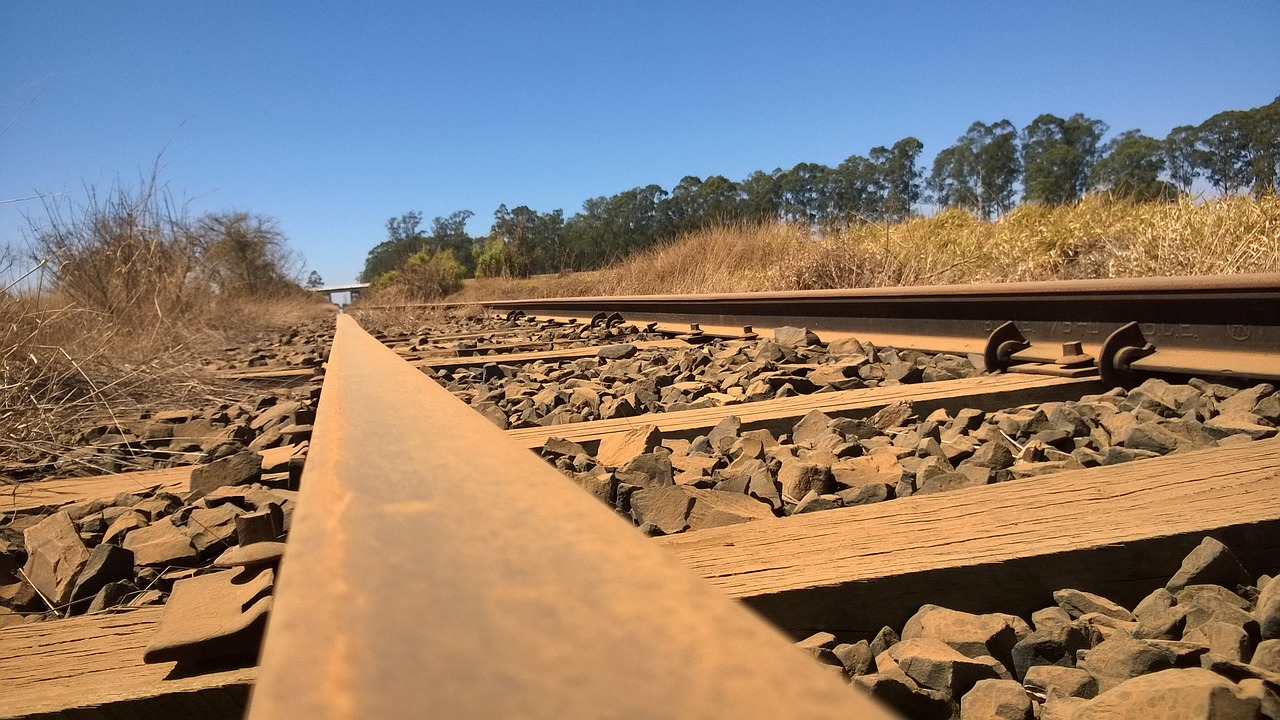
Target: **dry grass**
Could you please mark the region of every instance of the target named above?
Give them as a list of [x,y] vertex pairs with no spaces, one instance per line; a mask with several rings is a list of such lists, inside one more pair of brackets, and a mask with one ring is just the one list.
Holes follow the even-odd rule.
[[141,327],[132,322],[123,322],[103,312],[84,308],[60,293],[27,293],[19,295],[0,294],[0,479],[6,474],[5,466],[44,463],[61,456],[74,447],[85,428],[94,425],[122,425],[121,418],[134,417],[143,408],[158,410],[208,406],[243,400],[254,390],[218,378],[201,366],[200,359],[224,347],[251,341],[265,331],[280,330],[329,315],[324,305],[302,298],[264,303],[229,301],[207,305],[204,312],[160,321]]
[[1091,197],[1073,207],[1022,206],[996,222],[981,221],[960,210],[886,226],[867,224],[839,233],[820,235],[798,227],[780,224],[720,228],[703,231],[635,256],[603,271],[517,280],[497,279],[475,281],[449,299],[458,301],[550,296],[734,292],[1064,279],[1280,272],[1280,198],[1272,196],[1259,199],[1229,198],[1197,204],[1193,202],[1136,204]]
[[[32,224],[28,237],[30,261],[26,273],[13,249],[0,249],[0,295],[0,480],[6,464],[44,463],[75,446],[86,425],[114,424],[144,408],[155,410],[199,407],[247,398],[248,391],[217,380],[201,367],[200,358],[212,351],[254,340],[265,331],[280,330],[331,314],[331,306],[287,280],[291,258],[280,234],[267,221],[243,214],[207,215],[194,220],[173,203],[154,171],[134,189],[115,187],[101,194],[88,187],[82,201],[46,205],[47,220]],[[264,279],[250,288],[232,281],[240,276]]]

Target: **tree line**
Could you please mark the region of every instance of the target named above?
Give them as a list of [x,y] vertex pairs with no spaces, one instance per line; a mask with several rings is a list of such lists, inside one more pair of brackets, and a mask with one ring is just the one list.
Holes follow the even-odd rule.
[[921,163],[923,144],[912,136],[849,158],[835,166],[803,162],[787,170],[757,171],[737,182],[720,175],[683,177],[670,191],[653,184],[586,200],[581,211],[566,219],[561,209],[541,213],[526,206],[498,206],[488,236],[470,237],[464,228],[474,213],[465,209],[435,220],[424,230],[422,213],[410,212],[387,221],[387,239],[370,250],[359,280],[370,283],[403,266],[416,254],[418,264],[448,255],[464,276],[511,276],[593,269],[682,234],[719,224],[785,221],[833,231],[861,223],[893,222],[911,217],[922,203],[967,210],[982,218],[999,217],[1021,202],[1055,206],[1073,203],[1092,191],[1138,201],[1169,201],[1187,193],[1199,179],[1221,194],[1274,194],[1280,169],[1280,100],[1261,107],[1221,112],[1197,125],[1176,126],[1163,140],[1130,129],[1104,141],[1110,127],[1104,122],[1078,113],[1066,118],[1044,113],[1020,129],[1007,120],[973,123],[954,144],[938,152],[928,173]]

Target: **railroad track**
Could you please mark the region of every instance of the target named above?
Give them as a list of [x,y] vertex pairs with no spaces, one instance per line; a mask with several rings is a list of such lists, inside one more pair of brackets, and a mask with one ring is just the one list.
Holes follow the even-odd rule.
[[[834,642],[875,644],[929,603],[965,612],[1033,615],[1061,588],[1087,589],[1130,608],[1166,581],[1207,535],[1230,546],[1253,577],[1280,570],[1280,447],[1261,381],[1280,379],[1280,276],[661,298],[581,298],[492,303],[495,323],[481,331],[373,337],[350,317],[340,315],[280,578],[275,584],[259,667],[148,680],[145,703],[123,692],[27,707],[68,713],[80,701],[134,713],[163,697],[200,717],[233,714],[244,696],[208,694],[255,683],[249,717],[602,717],[888,717],[888,712],[841,683]],[[1129,446],[1095,451],[1096,433],[1054,435],[1063,406],[1107,404],[1144,420],[1127,425]],[[311,370],[261,368],[229,374],[257,382],[306,378]],[[1178,387],[1193,377],[1197,387],[1160,417],[1160,380]],[[991,445],[1010,456],[974,476],[972,459]],[[1189,416],[1202,432],[1185,440],[1156,432]],[[534,400],[556,382],[560,414]],[[659,368],[674,368],[652,394],[642,382]],[[805,638],[807,653],[829,663],[826,669],[790,645]],[[1249,398],[1250,421],[1219,408],[1241,408]],[[27,685],[30,693],[58,686],[53,679]],[[631,388],[611,397],[608,380]]]

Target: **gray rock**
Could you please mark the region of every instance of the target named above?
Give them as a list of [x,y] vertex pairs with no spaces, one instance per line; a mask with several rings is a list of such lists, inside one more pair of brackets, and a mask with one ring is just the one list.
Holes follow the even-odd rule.
[[693,499],[683,486],[671,486],[636,490],[630,497],[631,516],[638,525],[648,524],[657,529],[663,534],[673,534],[682,532],[688,528],[688,515],[693,506]]
[[1271,719],[1280,718],[1280,694],[1276,689],[1276,685],[1260,679],[1247,678],[1238,682],[1237,685],[1247,698],[1253,698],[1258,700],[1260,704],[1262,717]]
[[1135,618],[1128,610],[1109,600],[1095,594],[1073,589],[1063,589],[1053,593],[1054,600],[1073,618],[1078,618],[1089,613],[1097,613],[1123,621],[1131,621]]
[[795,506],[791,513],[792,515],[796,515],[834,509],[842,506],[843,504],[837,496],[827,495],[820,495],[815,491],[809,491]]
[[1261,424],[1261,418],[1250,413],[1233,413],[1219,415],[1205,422],[1204,428],[1220,438],[1233,435],[1242,434],[1253,440],[1267,439],[1276,435],[1277,428]]
[[651,424],[636,427],[625,433],[613,433],[605,436],[600,441],[596,456],[597,461],[606,467],[617,468],[622,466],[639,456],[652,451],[660,445],[662,437],[657,427]]
[[1053,627],[1065,627],[1071,624],[1072,619],[1068,613],[1060,607],[1055,605],[1055,606],[1034,611],[1031,616],[1031,623],[1035,629],[1039,629]]
[[874,666],[874,658],[868,641],[861,640],[856,643],[845,643],[835,645],[832,651],[840,661],[847,674],[854,676],[869,674]]
[[723,454],[727,454],[729,450],[737,439],[741,428],[741,420],[735,416],[730,416],[721,420],[708,434],[706,439],[714,451]]
[[1073,720],[1075,712],[1089,702],[1083,698],[1067,697],[1052,698],[1040,707],[1039,720]]
[[636,354],[637,350],[636,345],[627,343],[602,347],[597,353],[597,357],[607,360],[618,360],[631,358]]
[[1152,421],[1136,425],[1125,440],[1124,446],[1129,449],[1150,451],[1162,455],[1170,453],[1177,449],[1179,444],[1179,437],[1159,422]]
[[1250,663],[1267,671],[1280,673],[1280,639],[1267,639],[1260,642],[1254,650]]
[[262,458],[257,452],[246,450],[194,469],[191,474],[190,483],[190,500],[202,497],[220,487],[253,483],[261,479],[262,467]]
[[902,717],[917,720],[951,720],[956,710],[955,703],[947,694],[921,687],[904,674],[900,672],[893,674],[879,672],[854,677],[853,682],[873,698],[899,713]]
[[828,342],[826,349],[827,353],[831,356],[841,358],[845,358],[853,356],[861,356],[865,357],[862,345],[856,338],[841,338]]
[[234,546],[225,550],[213,562],[214,567],[225,568],[247,567],[252,568],[268,566],[277,564],[282,557],[285,549],[285,542],[257,542],[248,546]]
[[[1212,671],[1236,683],[1248,678],[1262,679],[1280,689],[1280,675],[1266,671],[1255,666],[1209,652],[1205,652],[1198,657],[1201,668]],[[1178,665],[1184,667],[1189,666],[1189,662]]]
[[476,411],[501,429],[505,430],[509,428],[510,424],[509,419],[504,411],[494,403],[490,402],[482,402],[473,407]]
[[734,493],[728,493],[705,489],[685,488],[694,498],[694,504],[688,515],[687,520],[690,530],[698,530],[758,520],[774,518],[773,512],[769,505],[752,497]]
[[874,657],[878,657],[890,647],[900,641],[900,636],[892,627],[886,626],[880,630],[869,644],[870,649]]
[[928,638],[916,638],[899,642],[887,650],[886,654],[894,660],[902,671],[920,686],[946,693],[953,698],[959,698],[969,691],[978,680],[998,677],[993,665],[966,657],[941,641]]
[[1151,378],[1129,391],[1120,406],[1121,410],[1130,411],[1141,409],[1166,417],[1172,417],[1176,415],[1183,400],[1189,397],[1188,388],[1180,391],[1166,381],[1156,378]]
[[812,410],[793,426],[792,435],[792,441],[797,444],[804,443],[810,443],[819,437],[828,433],[832,418],[818,410]]
[[1191,584],[1216,584],[1232,589],[1239,585],[1250,585],[1251,577],[1228,548],[1212,537],[1205,537],[1198,546],[1184,558],[1180,568],[1165,586],[1168,591],[1175,594],[1184,587]]
[[717,482],[715,489],[730,492],[742,493],[767,503],[775,510],[783,508],[783,503],[778,485],[774,480],[764,461],[748,458],[742,458],[732,463],[723,470],[714,472],[713,477]]
[[970,457],[963,462],[964,465],[982,467],[997,470],[1011,467],[1014,462],[1012,453],[1008,446],[1002,441],[990,441],[979,446]]
[[833,634],[823,631],[819,631],[795,643],[796,647],[804,651],[809,651],[819,649],[832,649],[836,644],[836,638]]
[[1183,634],[1182,641],[1205,644],[1212,653],[1240,663],[1251,656],[1252,644],[1248,634],[1244,628],[1233,624],[1217,621],[1208,621]]
[[1266,398],[1274,396],[1276,387],[1268,383],[1262,383],[1238,391],[1218,403],[1218,410],[1220,414],[1227,415],[1234,413],[1252,413],[1259,402]]
[[659,450],[638,455],[619,467],[615,473],[616,478],[620,482],[647,488],[653,488],[669,486],[674,484],[674,474],[669,453],[664,450]]
[[800,328],[789,326],[784,326],[774,329],[774,342],[778,344],[793,347],[807,347],[821,345],[821,341],[817,335],[806,328]]
[[544,443],[541,454],[543,458],[552,457],[575,457],[580,454],[587,454],[585,449],[580,444],[562,438],[554,437],[549,437]]
[[832,489],[832,476],[829,467],[812,463],[802,462],[798,460],[784,460],[778,472],[778,479],[783,497],[795,501],[811,492],[816,492],[821,495],[829,493]]
[[899,400],[883,408],[866,421],[868,425],[882,431],[900,426],[910,417],[913,410],[913,403],[909,400]]
[[1001,679],[985,679],[977,682],[961,699],[961,720],[1032,720],[1033,710],[1031,699],[1018,681]]
[[967,657],[976,658],[984,655],[994,657],[1012,670],[1011,653],[1020,636],[1025,637],[1031,632],[1026,623],[1016,616],[1000,614],[988,614],[978,615],[925,604],[905,624],[901,634],[902,640],[921,639],[932,639],[940,641]]
[[1265,585],[1260,592],[1253,615],[1259,626],[1261,637],[1265,640],[1280,639],[1280,582],[1272,580]]
[[133,552],[135,564],[142,566],[190,566],[197,561],[197,553],[188,537],[167,516],[149,525],[129,532],[125,537],[123,546]]
[[1266,420],[1274,425],[1280,424],[1280,394],[1274,394],[1265,398],[1257,403],[1253,410],[1253,414]]
[[50,516],[25,530],[23,534],[28,557],[23,570],[31,585],[53,604],[59,606],[66,604],[71,598],[76,580],[89,561],[90,553],[83,543],[71,519],[64,510]]
[[895,486],[884,483],[865,483],[837,492],[836,495],[845,506],[851,506],[876,503],[895,498]]
[[1174,595],[1164,588],[1157,588],[1140,601],[1133,611],[1133,615],[1140,620],[1149,614],[1158,613],[1173,607],[1176,601]]
[[638,525],[648,524],[665,534],[674,534],[689,529],[702,529],[774,517],[767,505],[743,495],[681,486],[672,486],[650,489],[642,489],[633,493],[630,499],[632,516]]
[[244,512],[232,504],[228,503],[212,508],[193,508],[187,516],[182,528],[199,555],[209,557],[218,553],[235,543],[237,529],[236,518]]
[[1096,696],[1098,692],[1096,679],[1086,671],[1080,668],[1051,665],[1029,667],[1022,683],[1027,687],[1037,689],[1048,698],[1071,697],[1090,699]]
[[576,484],[606,504],[614,504],[618,482],[616,476],[612,473],[599,473],[601,474],[575,472],[567,474]]
[[272,503],[265,509],[237,515],[234,520],[236,541],[238,545],[245,546],[260,542],[270,542],[278,540],[283,532],[283,512],[279,505]]
[[1181,638],[1186,624],[1187,607],[1173,606],[1160,610],[1149,611],[1143,615],[1133,635],[1138,639],[1154,639],[1175,640]]
[[1099,692],[1104,694],[1126,680],[1173,667],[1176,656],[1170,650],[1150,642],[1119,636],[1114,636],[1093,647],[1077,665],[1097,679]]
[[132,585],[126,582],[109,582],[96,593],[90,602],[86,612],[90,614],[99,612],[120,605],[135,589]]
[[1212,584],[1189,584],[1175,594],[1176,601],[1180,605],[1190,605],[1210,603],[1217,603],[1241,610],[1248,610],[1251,605],[1250,601],[1220,585]]
[[[1212,592],[1178,593],[1178,607],[1186,609],[1187,615],[1184,630],[1188,632],[1205,623],[1215,621],[1228,623],[1242,628],[1253,637],[1259,636],[1259,625],[1251,615],[1242,606],[1242,599],[1227,591],[1217,588],[1223,592]],[[1189,586],[1189,588],[1214,588],[1217,586]]]
[[1030,667],[1041,665],[1052,665],[1071,666],[1074,662],[1077,651],[1092,646],[1082,627],[1072,624],[1063,626],[1050,626],[1038,629],[1018,640],[1011,651],[1015,677],[1023,678]]
[[929,475],[922,479],[918,476],[915,494],[921,495],[952,491],[982,486],[989,483],[985,473],[981,476],[958,471],[956,472],[946,472]]
[[1102,694],[1080,707],[1073,716],[1074,720],[1115,720],[1131,718],[1158,718],[1164,720],[1254,720],[1259,717],[1260,702],[1229,681],[1209,671],[1197,668],[1183,669],[1168,669],[1132,679]]
[[133,575],[134,559],[133,553],[127,549],[116,545],[101,544],[90,550],[87,562],[78,577],[70,597],[71,602],[91,600],[109,583],[131,579]]

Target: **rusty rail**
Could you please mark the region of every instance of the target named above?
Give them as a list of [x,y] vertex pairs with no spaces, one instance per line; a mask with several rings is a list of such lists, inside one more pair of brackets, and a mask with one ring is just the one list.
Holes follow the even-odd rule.
[[1075,375],[1094,368],[1109,385],[1133,385],[1150,375],[1206,375],[1280,380],[1280,274],[1072,281],[770,293],[568,298],[488,302],[487,306],[511,315],[589,319],[599,322],[655,323],[668,329],[687,331],[692,323],[705,334],[741,334],[752,328],[802,325],[821,333],[851,334],[878,344],[929,351],[983,354],[988,370],[1024,369]]
[[359,328],[353,319],[340,315],[300,499],[281,573],[249,713],[250,718],[471,717],[563,718],[568,717],[889,717],[883,711],[798,652],[780,633],[708,586],[592,498]]

